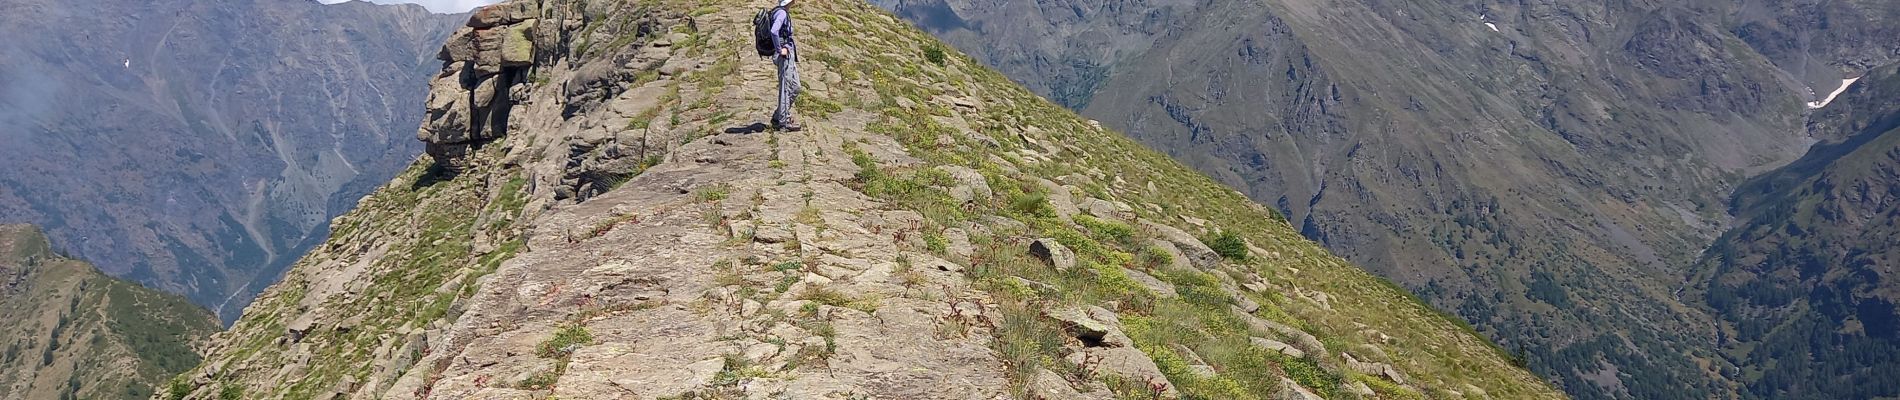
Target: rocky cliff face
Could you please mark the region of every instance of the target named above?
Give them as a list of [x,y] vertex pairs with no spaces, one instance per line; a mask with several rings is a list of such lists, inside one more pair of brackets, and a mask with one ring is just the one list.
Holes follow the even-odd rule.
[[433,15],[416,6],[381,6],[358,2],[326,6],[307,1],[267,0],[220,1],[12,0],[0,4],[0,29],[10,36],[0,49],[0,117],[0,221],[29,222],[44,227],[58,248],[98,264],[104,272],[184,295],[233,319],[249,300],[311,246],[322,240],[329,220],[396,173],[421,150],[408,136],[418,122],[410,115],[426,94],[420,72],[434,70],[434,48],[464,16]]
[[[1508,347],[1528,349],[1533,365],[1578,397],[1695,398],[1733,394],[1735,377],[1718,366],[1734,361],[1706,347],[1719,336],[1699,301],[1677,297],[1702,250],[1728,222],[1726,197],[1747,177],[1794,160],[1810,141],[1802,130],[1804,103],[1894,55],[1896,39],[1882,21],[1900,16],[1887,2],[1826,3],[1694,1],[1588,4],[1569,2],[1244,2],[1060,1],[1013,5],[1042,12],[992,13],[970,1],[904,1],[886,5],[1036,89],[1099,76],[1080,112],[1119,129],[1290,215],[1306,236],[1456,312]],[[1109,65],[1108,72],[1036,72],[1045,57],[1055,65]],[[1113,29],[1139,16],[1164,16],[1151,31]],[[1128,46],[1087,46],[1088,41],[1116,37]],[[1041,93],[1062,100],[1074,97],[1051,88]]]
[[14,400],[69,399],[144,399],[153,395],[167,379],[199,363],[200,355],[195,348],[219,328],[217,320],[207,311],[178,296],[155,291],[127,281],[110,278],[86,263],[56,254],[45,236],[35,227],[24,225],[0,225],[0,321],[6,321],[0,333],[0,398]]
[[432,154],[335,221],[334,234],[252,304],[233,328],[217,337],[204,364],[176,379],[182,398],[1039,398],[1553,398],[1559,395],[1475,334],[1304,239],[1272,210],[1007,82],[1002,76],[953,51],[866,3],[810,2],[796,6],[808,94],[800,100],[805,132],[759,132],[753,120],[768,115],[775,84],[769,62],[750,56],[749,19],[765,2],[515,0],[481,10],[444,47],[421,137]]

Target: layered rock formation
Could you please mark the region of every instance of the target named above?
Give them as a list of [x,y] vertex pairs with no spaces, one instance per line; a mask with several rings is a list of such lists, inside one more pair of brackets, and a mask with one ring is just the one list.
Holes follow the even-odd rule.
[[460,171],[466,167],[470,154],[484,144],[506,134],[509,126],[509,112],[515,104],[527,102],[529,68],[534,61],[539,10],[530,3],[510,3],[501,7],[487,7],[477,10],[463,27],[457,30],[437,54],[437,58],[445,63],[442,70],[430,84],[427,115],[416,137],[426,143],[426,153],[451,171]]
[[[943,45],[863,2],[810,2],[797,7],[808,92],[800,104],[808,129],[799,133],[754,131],[773,105],[775,82],[770,62],[742,55],[750,45],[747,23],[766,2],[516,0],[481,10],[450,45],[422,139],[446,152],[417,164],[337,221],[333,236],[258,299],[232,329],[217,337],[204,364],[176,379],[188,398],[1047,398],[1555,398],[1557,393],[1460,325],[1304,240],[1271,210],[1036,96],[960,54],[929,54]],[[482,51],[507,47],[511,38],[485,39],[525,25],[533,64],[512,66]],[[1299,352],[1258,346],[1255,339],[1287,343]]]

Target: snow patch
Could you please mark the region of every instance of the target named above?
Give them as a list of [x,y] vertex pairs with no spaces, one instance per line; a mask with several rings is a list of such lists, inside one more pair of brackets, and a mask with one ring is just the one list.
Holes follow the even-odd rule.
[[1498,27],[1493,23],[1489,22],[1485,22],[1484,25],[1491,29],[1491,30],[1495,32],[1499,32],[1500,31]]
[[1836,99],[1836,97],[1843,93],[1854,83],[1861,78],[1856,77],[1844,79],[1842,85],[1836,89],[1820,101],[1806,103],[1810,109],[1818,109],[1824,107]]

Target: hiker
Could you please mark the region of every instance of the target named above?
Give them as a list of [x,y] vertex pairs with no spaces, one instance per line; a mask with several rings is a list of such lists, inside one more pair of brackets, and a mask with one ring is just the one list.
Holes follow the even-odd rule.
[[797,52],[788,8],[795,0],[779,0],[778,6],[760,13],[754,20],[755,46],[761,56],[771,56],[776,67],[779,79],[777,107],[772,116],[771,123],[772,128],[787,131],[798,131],[803,128],[795,122],[792,107],[795,99],[801,89],[796,64]]

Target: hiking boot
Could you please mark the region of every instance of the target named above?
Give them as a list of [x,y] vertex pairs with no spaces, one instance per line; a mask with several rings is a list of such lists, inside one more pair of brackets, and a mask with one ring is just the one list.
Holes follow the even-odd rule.
[[792,132],[802,131],[802,126],[794,121],[788,121],[781,123],[774,123],[772,127],[776,130]]

